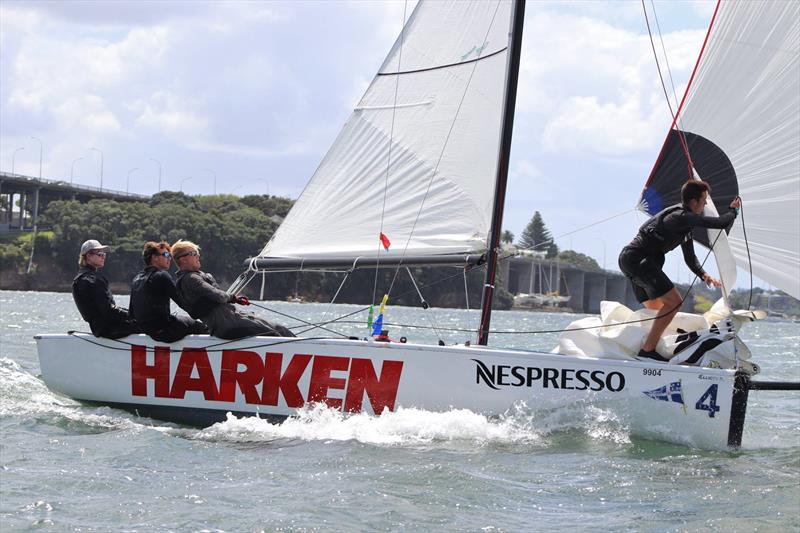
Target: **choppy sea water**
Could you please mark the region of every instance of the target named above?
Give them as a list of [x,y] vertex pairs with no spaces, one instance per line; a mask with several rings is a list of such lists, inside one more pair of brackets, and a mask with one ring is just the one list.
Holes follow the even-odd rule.
[[[357,531],[392,530],[544,531],[557,529],[635,531],[800,531],[800,393],[751,391],[742,450],[735,452],[707,451],[633,437],[615,415],[599,408],[567,409],[539,417],[529,414],[493,420],[465,410],[437,413],[406,409],[382,417],[352,416],[314,407],[277,426],[255,418],[235,419],[200,430],[137,417],[115,409],[85,405],[50,392],[41,380],[33,335],[85,329],[68,294],[1,291],[0,302],[0,531]],[[742,336],[762,368],[761,380],[800,380],[800,323],[763,321],[744,328]],[[389,307],[389,322],[475,329],[478,318],[476,312]],[[576,315],[495,311],[493,329],[531,331],[564,328]],[[357,306],[263,302],[264,306],[311,321],[355,311]],[[494,335],[489,342],[496,346],[548,349],[555,345],[555,335]],[[434,343],[438,337],[429,331],[394,327],[390,335]],[[441,333],[447,343],[467,341],[469,333]],[[363,335],[364,328],[347,324],[336,329]]]

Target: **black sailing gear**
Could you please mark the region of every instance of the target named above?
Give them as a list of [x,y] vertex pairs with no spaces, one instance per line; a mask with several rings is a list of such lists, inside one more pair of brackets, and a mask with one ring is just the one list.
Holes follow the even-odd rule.
[[81,268],[72,283],[72,292],[75,303],[83,319],[88,323],[94,336],[116,339],[140,332],[139,328],[126,309],[117,307],[108,286],[108,280],[93,267],[87,266]]
[[153,266],[148,266],[133,279],[130,304],[132,314],[144,332],[151,336],[155,341],[170,343],[175,342],[190,334],[198,334],[207,333],[206,325],[198,320],[183,316],[173,316],[170,311],[170,299],[177,301],[177,291],[174,281],[168,272],[159,270]]
[[244,313],[236,309],[232,304],[236,300],[235,296],[220,290],[212,275],[201,271],[180,271],[178,276],[176,285],[179,305],[194,318],[202,319],[207,325],[211,334],[222,339],[235,339],[257,335],[291,337],[295,336],[287,327],[271,323],[251,313]]
[[641,226],[633,241],[622,250],[619,257],[619,267],[630,281],[638,301],[643,302],[661,297],[674,288],[674,284],[662,271],[666,253],[680,245],[682,250],[685,262],[692,272],[702,279],[705,273],[695,254],[691,229],[698,227],[717,229],[726,229],[733,223],[737,213],[733,210],[719,217],[709,217],[696,214],[680,204],[666,208],[649,219]]

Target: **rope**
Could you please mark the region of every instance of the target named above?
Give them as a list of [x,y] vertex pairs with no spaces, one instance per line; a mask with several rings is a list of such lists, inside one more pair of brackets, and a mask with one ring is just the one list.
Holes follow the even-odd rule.
[[[115,342],[123,346],[113,346],[94,340],[98,338],[89,332],[73,331],[67,331],[68,334],[91,344],[112,350],[123,351],[128,351],[135,346],[143,346],[143,345],[115,339],[103,339]],[[241,350],[248,350],[279,345],[311,340],[327,340],[327,337],[298,337],[294,338],[283,338],[282,340],[239,348]],[[201,349],[211,353],[223,352],[223,349],[209,349],[250,338],[251,337],[244,337],[241,339],[235,339],[203,347],[186,347],[188,348]],[[145,346],[145,350],[155,350],[156,346]],[[76,334],[87,335],[85,336],[79,336]]]
[[[395,77],[395,86],[390,133],[388,141],[388,146],[387,163],[381,213],[379,235],[383,236],[385,214],[388,191],[389,178],[393,143],[393,137],[397,105],[397,99],[399,88],[400,75]],[[371,301],[374,305],[377,295],[377,286],[380,264],[382,239],[379,239],[377,246],[377,259],[375,269],[372,300]],[[407,0],[404,4],[403,26],[401,30],[400,39],[400,44],[397,68],[397,73],[401,72],[402,56],[405,33],[407,5]]]
[[[673,123],[677,122],[676,113],[672,107],[658,58],[649,21],[645,1],[641,0],[643,10],[650,41],[654,56],[661,84]],[[690,180],[694,178],[693,169],[694,167],[686,140],[682,131],[679,126],[676,130],[683,150],[688,162],[688,179]],[[667,64],[668,71],[671,79],[671,73]],[[666,50],[665,57],[666,59]],[[659,33],[660,36],[660,28]]]
[[[291,315],[269,308],[268,307],[251,302],[250,305],[279,315],[288,318],[301,322],[305,325],[314,326],[312,329],[318,328],[344,337],[348,337],[348,335],[343,334],[339,332],[323,327]],[[302,327],[300,326],[293,326],[296,327]]]
[[[436,322],[438,317],[432,311],[426,300],[424,298],[422,294],[410,269],[411,268],[406,267],[406,270],[417,293],[421,301],[423,309],[426,311],[431,310],[431,313],[425,313],[425,315],[428,319],[439,341],[442,341],[442,336],[437,328]],[[433,318],[429,315],[433,314]]]
[[740,211],[742,219],[742,228],[747,254],[748,261],[749,281],[749,292],[748,299],[747,310],[751,309],[752,300],[753,292],[753,273],[751,257],[749,246],[749,243],[746,232],[746,227],[744,219],[744,214],[743,203],[740,197]]

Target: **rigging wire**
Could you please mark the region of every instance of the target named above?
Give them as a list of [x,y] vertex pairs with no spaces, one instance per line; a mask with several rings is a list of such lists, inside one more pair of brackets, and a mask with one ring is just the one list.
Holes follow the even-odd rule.
[[[471,85],[472,79],[479,63],[477,60],[473,65],[463,91],[446,136],[442,145],[438,159],[433,169],[424,195],[405,244],[401,257],[405,257],[409,246],[432,186],[455,126],[457,120],[460,115],[462,107],[468,91]],[[494,24],[495,19],[500,6],[500,1],[498,1],[484,37],[484,42],[487,42],[488,37]],[[395,270],[393,278],[386,294],[390,294],[399,273],[400,265]],[[482,57],[483,49],[479,53],[479,57]]]
[[[439,341],[443,342],[442,336],[437,327],[438,317],[432,310],[423,296],[409,267],[405,267],[413,286],[420,299],[423,308],[426,312],[425,315],[428,319]],[[432,313],[433,317],[430,317]]]
[[[516,334],[546,334],[597,329],[648,322],[668,315],[681,307],[692,290],[694,285],[699,278],[695,273],[694,278],[681,298],[681,303],[665,312],[661,310],[653,317],[627,321],[576,328],[571,328],[547,330],[515,331],[492,330],[490,333],[495,334],[518,335]],[[473,332],[473,329],[439,327],[442,331],[465,332]],[[388,325],[421,329],[428,329],[427,326],[400,324],[387,324]],[[710,248],[700,266],[703,267],[713,251]],[[348,323],[346,320],[342,323]],[[717,239],[720,237],[718,233]],[[716,243],[716,239],[712,246]]]
[[[677,114],[680,109],[673,110],[666,86],[655,46],[645,3],[645,0],[641,0],[643,11],[651,45],[661,84],[668,107],[674,125],[677,121]],[[675,128],[676,133],[677,132],[680,142],[688,163],[688,180],[694,179],[694,166],[685,136],[680,127]],[[670,79],[672,79],[671,72]]]
[[678,101],[677,92],[669,63],[665,45],[663,39],[663,35],[661,31],[656,9],[655,7],[654,0],[650,0],[656,27],[659,37],[667,71],[669,78],[675,105],[677,109]]
[[[318,325],[328,325],[358,313],[368,311],[369,305],[363,308],[330,320],[324,320],[324,316],[330,311],[330,307],[335,301],[343,287],[353,270],[351,267],[349,270],[329,270],[331,269],[320,270],[320,272],[342,273],[343,272],[347,274],[341,283],[327,309],[323,314],[323,320],[312,324],[314,326],[299,332],[298,335],[314,329]],[[564,233],[554,239],[559,239],[584,230],[591,227],[596,226],[631,212],[637,213],[636,209],[627,209],[621,212],[596,221],[589,224]],[[421,294],[420,290],[435,286],[453,279],[464,275],[460,269],[457,273],[441,278],[429,283],[417,286],[416,282],[414,281],[416,291]],[[508,253],[499,257],[497,261],[504,261],[518,256],[518,253]],[[477,265],[463,270],[482,269],[487,265]],[[410,290],[396,296],[395,298],[401,298],[414,292]],[[270,271],[274,273],[281,272],[295,272],[292,270]],[[534,249],[548,243],[540,243],[530,249]],[[283,314],[289,318],[296,318],[291,315]],[[490,333],[499,333],[495,332],[490,331]]]
[[[675,128],[681,143],[682,148],[687,158],[688,164],[689,181],[695,178],[694,165],[689,150],[685,135],[680,125],[680,118],[679,114],[680,108],[674,111],[672,107],[662,73],[655,47],[645,4],[645,0],[641,0],[641,2],[653,52],[662,87],[673,121],[678,127]],[[650,0],[657,29],[661,43],[666,65],[667,71],[673,91],[673,95],[677,102],[677,96],[671,70],[669,66],[668,59],[653,0]],[[747,310],[751,308],[753,289],[753,279],[752,264],[743,213],[742,209],[742,227],[748,259],[748,270],[750,281],[750,285]],[[718,232],[716,241],[724,230],[723,229]],[[716,14],[716,9],[712,18],[712,24]],[[705,41],[702,47],[705,48]],[[708,39],[708,33],[705,38]],[[712,243],[711,251],[714,245]]]
[[377,257],[373,287],[372,304],[376,303],[378,278],[379,272],[383,232],[388,191],[394,130],[397,106],[397,100],[399,89],[400,76],[399,75],[402,63],[402,56],[405,34],[407,7],[407,0],[404,3],[403,23],[400,35],[400,44],[398,53],[397,74],[395,78],[395,88],[389,139],[388,140],[388,149],[386,171],[381,212],[380,222],[379,239],[377,245]]

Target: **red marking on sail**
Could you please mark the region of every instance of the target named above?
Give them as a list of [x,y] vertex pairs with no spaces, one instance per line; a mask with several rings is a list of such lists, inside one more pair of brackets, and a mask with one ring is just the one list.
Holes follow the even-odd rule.
[[[691,158],[688,148],[685,144],[682,134],[678,128],[678,121],[687,97],[692,87],[693,82],[704,53],[722,1],[718,0],[707,31],[702,46],[681,101],[675,113],[670,130],[674,129],[678,129],[682,145],[689,161],[690,168],[689,173],[693,178]],[[663,158],[666,146],[669,139],[669,131],[658,156],[652,168],[649,176],[642,191],[642,195],[650,184],[661,160]]]

